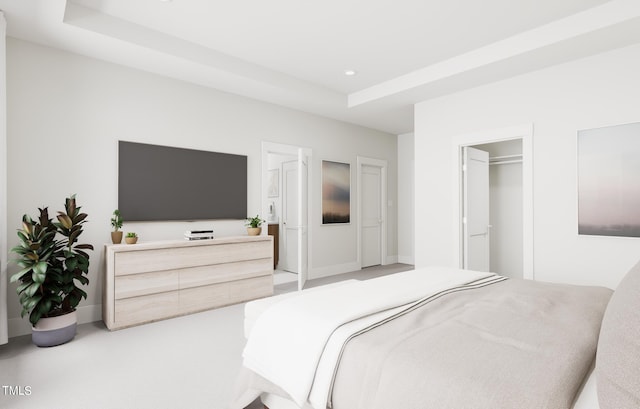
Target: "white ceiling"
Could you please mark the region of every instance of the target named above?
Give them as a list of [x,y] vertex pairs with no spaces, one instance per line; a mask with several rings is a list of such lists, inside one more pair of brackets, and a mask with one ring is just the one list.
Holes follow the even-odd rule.
[[[413,131],[413,104],[420,101],[630,44],[640,42],[640,0],[325,0],[321,1],[299,0],[0,0],[0,10],[4,11],[10,36],[129,66],[237,94],[397,134]],[[350,77],[343,75],[347,68],[359,73]]]

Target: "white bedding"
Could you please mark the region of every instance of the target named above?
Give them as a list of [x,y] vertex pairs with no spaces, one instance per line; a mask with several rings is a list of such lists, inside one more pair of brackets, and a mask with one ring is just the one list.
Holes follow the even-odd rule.
[[[396,308],[410,304],[453,287],[490,277],[497,277],[492,273],[437,267],[430,267],[379,278],[375,280],[358,281],[330,289],[332,304],[327,305],[327,293],[323,291],[308,292],[303,296],[290,297],[271,306],[255,321],[243,354],[244,366],[282,388],[293,400],[301,408],[309,398],[314,408],[323,408],[326,401],[329,380],[318,382],[324,375],[334,372],[331,366],[337,359],[342,342],[338,340],[328,354],[328,366],[317,368],[328,340],[337,328],[354,320],[375,315],[378,321],[382,314],[393,315]],[[317,393],[310,393],[315,378],[320,386]],[[322,316],[321,320],[308,320],[309,315]]]
[[245,339],[249,339],[250,334],[259,316],[270,307],[286,299],[316,291],[325,291],[332,288],[354,282],[359,280],[352,279],[312,288],[306,289],[302,291],[285,293],[248,302],[245,306],[244,313],[244,333]]
[[[597,389],[596,382],[596,376],[594,371],[592,370],[588,376],[576,400],[572,409],[600,409],[598,401]],[[275,409],[274,407],[269,409]]]
[[[266,394],[262,394],[262,401],[271,409],[311,409],[314,407],[321,407],[322,398],[326,395],[326,390],[318,387],[314,384],[308,401],[296,404],[292,401],[276,395]],[[257,317],[261,316],[263,312],[272,306],[288,298],[292,298],[301,293],[290,293],[252,302],[247,304],[245,311],[245,335],[249,335],[252,331],[254,324],[258,321]],[[592,372],[586,379],[583,388],[581,389],[572,409],[599,409],[595,383],[595,376]],[[334,287],[352,283],[342,282],[331,286]],[[310,290],[304,292],[321,290],[318,288]],[[315,404],[312,406],[309,401],[313,402],[315,398]],[[322,361],[319,366],[322,367]]]
[[[600,409],[598,401],[596,383],[596,377],[594,372],[592,371],[588,377],[572,409]],[[270,409],[314,409],[307,403],[302,407],[297,405],[292,401],[276,395],[266,393],[261,396],[262,403]]]

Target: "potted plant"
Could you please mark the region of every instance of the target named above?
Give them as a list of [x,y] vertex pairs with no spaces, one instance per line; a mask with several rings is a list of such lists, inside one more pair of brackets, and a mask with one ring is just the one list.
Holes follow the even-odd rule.
[[125,237],[125,242],[128,244],[134,244],[137,242],[138,238],[137,234],[134,232],[128,232]]
[[111,234],[112,244],[120,244],[122,241],[123,232],[118,229],[122,228],[123,223],[123,219],[118,209],[114,209],[113,216],[111,219],[111,224],[114,230]]
[[246,223],[248,235],[252,236],[256,236],[261,234],[261,226],[264,221],[265,223],[265,220],[261,219],[257,214],[255,217],[249,218],[246,219]]
[[83,250],[94,250],[91,244],[78,244],[78,238],[83,231],[83,225],[86,221],[87,213],[80,213],[80,207],[76,206],[75,194],[65,200],[65,212],[58,212],[56,223],[49,218],[47,207],[39,210],[39,218],[35,221],[29,216],[25,214],[22,219],[22,229],[18,230],[19,245],[10,250],[21,257],[15,261],[22,269],[10,277],[11,282],[20,282],[17,290],[22,308],[21,316],[28,314],[33,329],[32,340],[37,346],[54,346],[70,341],[75,336],[77,323],[76,308],[82,298],[86,298],[88,294],[76,285],[88,285],[89,255]]

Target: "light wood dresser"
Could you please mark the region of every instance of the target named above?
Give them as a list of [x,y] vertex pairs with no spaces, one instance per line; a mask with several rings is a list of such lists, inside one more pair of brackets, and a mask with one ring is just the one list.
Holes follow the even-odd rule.
[[269,236],[241,236],[207,240],[146,242],[131,245],[123,244],[105,246],[105,276],[103,290],[103,320],[110,330],[118,329],[201,311],[268,296],[273,295],[273,238]]

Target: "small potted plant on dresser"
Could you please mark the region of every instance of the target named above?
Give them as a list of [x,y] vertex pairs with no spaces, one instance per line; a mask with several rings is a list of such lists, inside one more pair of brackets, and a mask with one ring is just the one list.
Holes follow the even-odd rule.
[[261,219],[257,214],[255,217],[247,218],[245,224],[247,228],[248,235],[253,236],[257,236],[261,234],[261,226],[264,221],[265,223],[265,220]]
[[25,214],[22,219],[22,229],[18,230],[19,245],[12,248],[12,252],[20,256],[16,261],[21,270],[10,277],[10,282],[20,282],[17,289],[22,307],[21,316],[29,314],[29,320],[32,325],[32,342],[38,346],[46,347],[64,344],[75,337],[77,322],[76,308],[82,298],[87,298],[87,294],[77,284],[88,285],[89,256],[84,250],[94,250],[91,244],[77,244],[78,238],[83,231],[83,225],[86,221],[87,214],[81,213],[74,195],[65,200],[65,212],[58,212],[57,218],[58,222],[54,222],[49,217],[47,207],[39,210],[39,218],[35,221],[29,216]]
[[128,232],[125,237],[125,242],[128,244],[133,244],[137,243],[138,237],[136,233],[134,232]]
[[122,242],[123,232],[119,230],[122,228],[123,223],[123,219],[118,209],[114,209],[113,216],[111,219],[111,224],[114,230],[111,234],[112,244],[119,244]]

